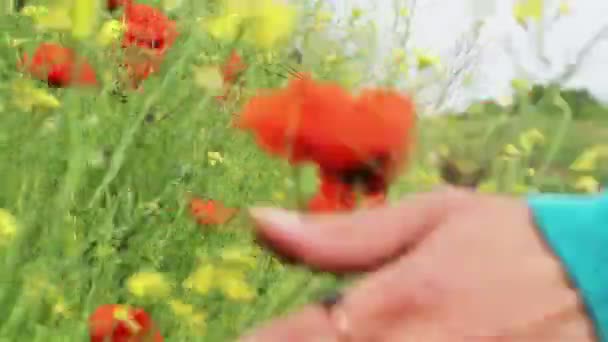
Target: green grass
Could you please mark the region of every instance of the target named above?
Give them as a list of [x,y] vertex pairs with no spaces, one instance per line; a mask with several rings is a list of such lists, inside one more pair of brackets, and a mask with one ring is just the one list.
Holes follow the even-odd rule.
[[[185,29],[160,73],[144,83],[144,92],[129,95],[126,104],[111,92],[111,84],[98,93],[72,89],[48,90],[61,100],[61,108],[49,111],[24,112],[12,105],[11,81],[23,76],[16,72],[18,49],[10,45],[11,39],[31,39],[21,47],[29,50],[39,41],[57,37],[35,33],[27,19],[11,17],[0,24],[6,33],[0,44],[0,206],[9,210],[20,222],[17,239],[0,248],[0,341],[83,341],[88,337],[87,318],[98,305],[112,303],[128,303],[144,307],[153,317],[168,341],[222,341],[232,339],[255,323],[298,306],[340,283],[332,275],[313,273],[302,268],[284,265],[268,252],[261,251],[247,271],[248,281],[256,293],[256,299],[246,302],[230,300],[215,290],[205,296],[189,292],[179,285],[201,263],[215,263],[226,248],[249,249],[253,244],[250,223],[244,210],[225,226],[199,227],[188,214],[186,197],[191,193],[225,202],[229,206],[246,209],[259,203],[291,207],[297,206],[296,187],[303,187],[305,195],[314,191],[314,180],[309,176],[294,182],[293,173],[287,165],[262,153],[247,134],[230,128],[231,111],[225,110],[193,85],[189,67],[205,53],[208,58],[226,56],[231,47],[216,44],[203,35]],[[435,169],[427,162],[427,155],[441,144],[448,144],[452,150],[460,150],[459,158],[495,160],[505,144],[516,142],[519,134],[529,128],[537,128],[546,133],[548,142],[531,159],[517,166],[521,170],[540,164],[549,147],[556,142],[551,139],[558,117],[528,115],[523,118],[508,119],[491,134],[487,135],[498,119],[494,116],[471,119],[424,119],[420,121],[418,152],[412,165],[432,173]],[[190,329],[168,309],[167,300],[138,299],[126,291],[125,278],[140,270],[153,270],[164,273],[175,285],[170,297],[190,303],[207,314],[206,335],[201,335],[202,327]],[[608,132],[607,123],[574,122],[569,128],[561,150],[549,168],[552,181],[566,185],[571,179],[567,167],[585,147],[601,142]],[[249,88],[279,86],[284,81],[255,63],[256,55],[246,56],[251,65],[247,77]],[[78,49],[92,59],[98,70],[107,71],[113,68],[92,44],[79,42]],[[407,192],[426,190],[428,185],[406,176],[395,186],[394,199]],[[225,159],[224,163],[211,165],[207,152],[220,152]],[[69,314],[53,312],[60,300],[64,300]]]

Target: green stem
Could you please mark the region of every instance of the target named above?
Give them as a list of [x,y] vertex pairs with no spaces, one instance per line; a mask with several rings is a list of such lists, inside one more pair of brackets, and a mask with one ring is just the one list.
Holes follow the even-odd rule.
[[550,149],[534,178],[534,185],[538,187],[540,180],[545,174],[565,141],[569,126],[573,118],[573,114],[571,109],[567,102],[562,97],[559,92],[559,90],[554,86],[549,87],[549,96],[553,96],[553,103],[562,110],[563,117],[557,132],[553,140],[553,144]]

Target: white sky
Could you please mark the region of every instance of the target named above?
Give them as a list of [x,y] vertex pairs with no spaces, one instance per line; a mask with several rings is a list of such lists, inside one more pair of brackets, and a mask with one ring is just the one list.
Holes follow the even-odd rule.
[[[472,85],[467,89],[457,91],[450,104],[459,108],[474,98],[497,97],[510,94],[510,79],[524,76],[515,69],[511,56],[505,51],[506,39],[512,39],[516,53],[521,56],[522,64],[539,78],[551,78],[558,74],[566,65],[572,61],[585,43],[604,26],[608,25],[608,0],[570,0],[571,14],[555,23],[546,32],[545,54],[554,65],[548,69],[538,62],[535,56],[534,34],[527,33],[512,19],[512,8],[514,0],[418,0],[419,5],[415,16],[411,41],[412,46],[428,49],[446,58],[450,55],[457,39],[471,27],[476,18],[483,16],[487,19],[479,62],[476,66],[477,72]],[[358,7],[364,9],[366,16],[374,19],[377,24],[380,43],[379,54],[384,55],[390,54],[395,45],[393,38],[395,34],[392,25],[395,17],[394,0],[325,0],[333,6],[338,20],[348,18],[353,8]],[[567,86],[586,87],[597,97],[608,102],[608,35],[592,51],[579,71]],[[546,0],[549,6],[558,4],[557,0]]]

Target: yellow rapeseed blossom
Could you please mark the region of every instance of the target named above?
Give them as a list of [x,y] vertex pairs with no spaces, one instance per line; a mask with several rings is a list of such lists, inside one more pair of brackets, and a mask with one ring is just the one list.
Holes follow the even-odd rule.
[[511,84],[512,88],[519,92],[523,92],[527,93],[532,87],[531,83],[527,80],[523,79],[515,79],[511,81]]
[[15,217],[7,210],[0,208],[0,246],[5,245],[11,242],[15,237],[17,233],[17,221]]
[[356,20],[362,17],[363,13],[364,13],[362,9],[357,7],[358,8],[354,8],[351,13],[351,18],[354,20]]
[[131,293],[135,296],[140,297],[163,298],[168,296],[171,291],[171,286],[162,273],[145,271],[144,272],[140,272],[133,275],[127,280],[127,287],[130,293]]
[[54,96],[44,89],[36,88],[32,82],[24,79],[20,79],[13,82],[12,87],[12,100],[14,105],[21,110],[26,112],[30,112],[35,109],[42,110],[48,110],[57,108],[61,106],[60,101]]
[[608,159],[608,145],[596,145],[585,150],[570,166],[570,170],[579,172],[584,171],[592,171],[596,169],[599,161],[604,158]]
[[222,250],[221,254],[221,258],[223,261],[240,264],[253,268],[257,265],[256,253],[251,249],[246,249],[242,247],[230,247]]
[[522,148],[526,153],[530,153],[535,147],[544,143],[545,139],[544,135],[537,129],[532,129],[522,133],[519,137],[519,143]]
[[539,21],[542,19],[544,10],[544,0],[517,0],[513,8],[513,15],[518,22],[523,25],[528,21],[526,20]]
[[221,73],[220,67],[216,65],[210,65],[208,66],[194,66],[192,67],[194,79],[194,83],[199,87],[207,92],[211,96],[218,96],[224,93],[224,82],[223,77]]
[[588,149],[581,154],[570,166],[570,170],[579,172],[584,171],[593,171],[597,168],[597,164],[599,157],[599,155],[597,151],[593,149]]
[[98,22],[99,7],[99,0],[78,0],[71,3],[72,33],[73,36],[78,39],[85,39],[89,37],[93,34]]
[[281,191],[274,191],[272,195],[272,198],[276,201],[280,202],[285,200],[286,199],[286,195],[285,192]]
[[276,0],[259,0],[254,2],[249,0],[224,0],[220,16],[211,19],[206,23],[206,27],[209,33],[216,38],[231,41],[237,39],[241,33],[243,39],[261,48],[271,48],[288,37],[294,31],[296,14],[295,9],[292,5]]
[[181,321],[186,323],[191,329],[196,329],[198,333],[204,333],[206,329],[206,324],[207,316],[204,312],[196,310],[193,305],[185,303],[179,300],[170,300],[168,303],[174,315],[178,317]]
[[53,313],[59,316],[63,317],[67,317],[71,316],[71,312],[66,304],[65,300],[63,296],[60,296],[56,301],[52,308]]
[[247,282],[245,278],[245,273],[239,270],[219,269],[217,273],[217,286],[225,296],[231,299],[241,301],[249,301],[255,297],[255,293],[252,287]]
[[559,11],[560,15],[567,15],[571,13],[571,9],[570,2],[567,0],[561,0],[559,6]]
[[49,11],[48,7],[40,5],[26,5],[28,6],[24,6],[20,12],[22,15],[30,17],[36,20],[39,16],[43,16],[47,15]]
[[207,155],[209,164],[212,166],[223,163],[224,161],[224,159],[220,152],[208,152]]
[[47,30],[55,30],[66,31],[72,29],[73,25],[72,19],[70,11],[70,7],[64,4],[60,6],[47,7],[47,10],[38,12],[32,17],[38,29]]
[[223,293],[226,297],[233,300],[246,301],[255,298],[255,290],[247,283],[244,271],[237,269],[232,269],[225,267],[216,267],[210,264],[205,264],[197,269],[189,278],[185,280],[183,286],[187,289],[191,289],[200,294],[204,295],[208,294],[211,289],[217,289]]
[[521,153],[517,148],[517,147],[512,144],[509,144],[504,147],[503,151],[507,156],[511,157],[515,157],[521,155]]
[[401,8],[399,11],[399,16],[406,18],[409,17],[411,12],[410,12],[409,8]]
[[574,185],[577,190],[585,192],[590,193],[598,192],[600,189],[600,184],[594,177],[590,176],[581,176],[576,180],[575,185]]
[[413,52],[416,59],[418,68],[422,70],[429,68],[435,68],[437,69],[441,67],[441,61],[439,57],[435,55],[417,49]]
[[184,288],[193,290],[198,293],[204,295],[208,293],[212,289],[213,283],[213,279],[215,275],[214,269],[213,265],[205,264],[195,270],[193,274],[184,281],[183,286]]
[[104,46],[110,45],[115,42],[119,40],[126,26],[123,22],[115,19],[113,19],[105,22],[102,26],[96,38],[96,41],[99,45]]

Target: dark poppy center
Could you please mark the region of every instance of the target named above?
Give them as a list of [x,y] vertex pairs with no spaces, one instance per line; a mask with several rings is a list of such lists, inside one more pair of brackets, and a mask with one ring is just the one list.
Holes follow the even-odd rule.
[[368,193],[385,192],[387,185],[385,172],[388,161],[388,156],[378,156],[369,162],[358,165],[354,167],[342,170],[337,172],[338,178],[342,183],[353,187],[360,186]]

